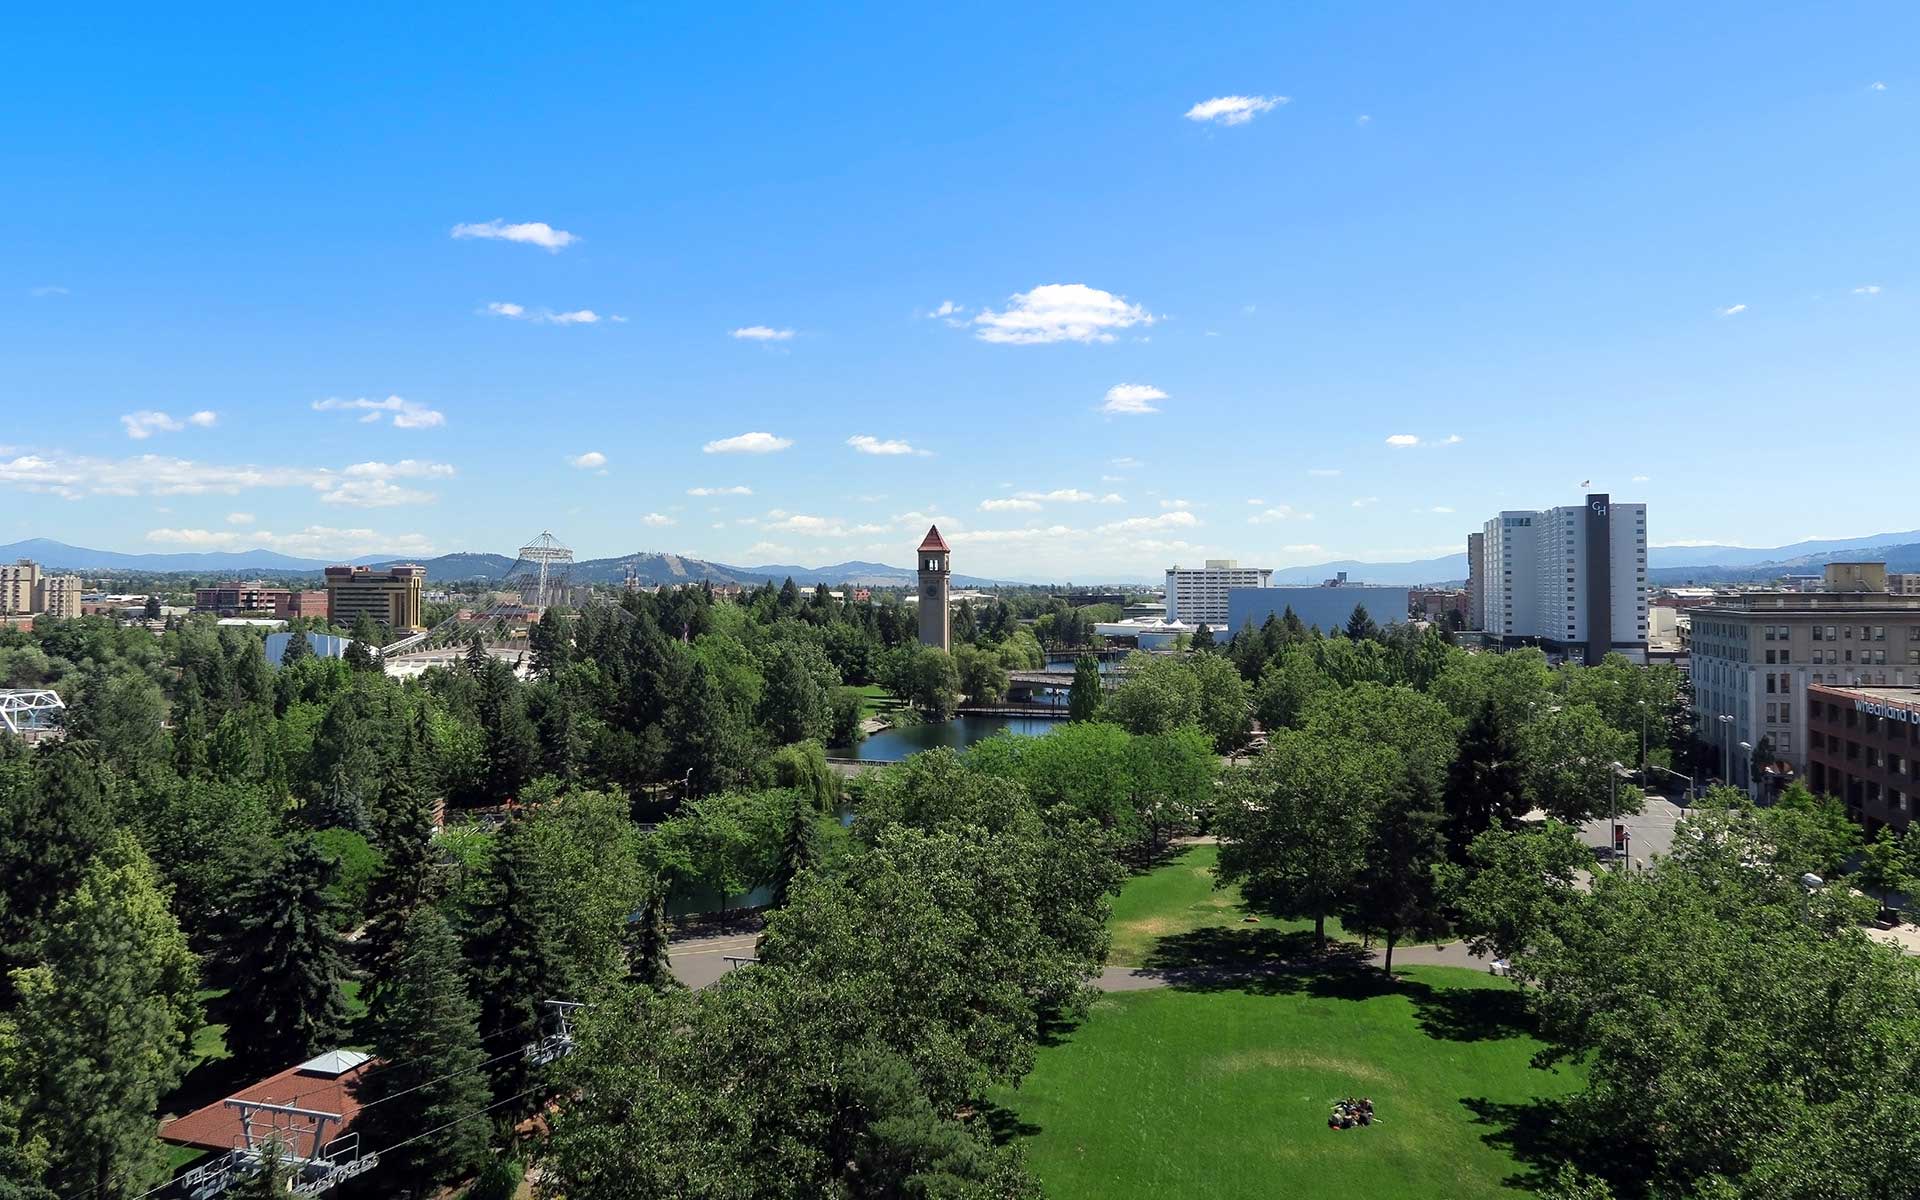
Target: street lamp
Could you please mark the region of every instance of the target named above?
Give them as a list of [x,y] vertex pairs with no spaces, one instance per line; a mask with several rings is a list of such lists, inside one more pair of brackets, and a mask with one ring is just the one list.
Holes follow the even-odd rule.
[[1738,745],[1738,749],[1742,757],[1742,761],[1745,766],[1743,773],[1745,781],[1743,787],[1751,800],[1753,796],[1753,788],[1750,758],[1753,747],[1751,743],[1742,740]]
[[1641,722],[1641,743],[1639,763],[1640,768],[1644,771],[1648,763],[1647,744],[1647,726],[1648,708],[1647,703],[1644,699],[1636,702],[1640,710]]
[[1732,781],[1732,772],[1731,767],[1732,751],[1731,746],[1732,742],[1731,727],[1734,717],[1730,714],[1720,714],[1717,719],[1721,725],[1723,734],[1723,782],[1730,785]]

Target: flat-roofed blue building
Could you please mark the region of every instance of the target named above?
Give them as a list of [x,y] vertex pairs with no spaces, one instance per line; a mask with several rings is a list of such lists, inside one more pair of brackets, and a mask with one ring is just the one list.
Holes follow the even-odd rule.
[[1279,619],[1289,607],[1302,622],[1329,634],[1343,629],[1356,605],[1363,605],[1374,622],[1381,627],[1409,620],[1409,589],[1405,587],[1346,585],[1338,586],[1247,587],[1228,590],[1229,625],[1226,629],[1213,631],[1222,642],[1250,622],[1257,630],[1270,616]]

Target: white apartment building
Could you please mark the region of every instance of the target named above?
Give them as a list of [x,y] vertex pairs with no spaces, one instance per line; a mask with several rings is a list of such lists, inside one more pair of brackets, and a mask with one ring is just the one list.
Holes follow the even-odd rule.
[[1593,494],[1580,506],[1504,511],[1483,526],[1477,575],[1481,587],[1485,631],[1510,641],[1536,640],[1549,649],[1582,655],[1590,663],[1615,650],[1643,663],[1648,639],[1647,537],[1645,504],[1614,504],[1606,494]]
[[1217,633],[1229,636],[1229,592],[1235,588],[1267,588],[1272,586],[1272,568],[1242,568],[1236,560],[1206,560],[1203,568],[1170,567],[1165,574],[1165,620],[1197,626],[1204,624]]
[[80,616],[81,582],[78,577],[47,575],[33,560],[21,559],[12,564],[0,565],[0,615],[18,616],[48,614],[58,617],[76,617]]

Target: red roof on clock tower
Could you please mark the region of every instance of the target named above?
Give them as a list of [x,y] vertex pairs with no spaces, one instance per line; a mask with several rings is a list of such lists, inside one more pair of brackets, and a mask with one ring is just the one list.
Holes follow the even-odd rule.
[[930,527],[926,536],[917,548],[918,551],[931,551],[950,552],[950,547],[945,541],[939,532],[936,525]]

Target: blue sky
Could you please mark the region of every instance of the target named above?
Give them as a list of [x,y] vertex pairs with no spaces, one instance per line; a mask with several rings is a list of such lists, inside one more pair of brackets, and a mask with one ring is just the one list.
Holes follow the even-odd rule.
[[0,290],[0,541],[35,535],[127,551],[267,546],[303,556],[510,549],[545,527],[593,557],[654,548],[729,562],[905,561],[931,515],[951,534],[958,570],[1034,578],[1138,576],[1207,556],[1273,565],[1445,554],[1493,511],[1576,500],[1582,482],[1649,505],[1652,540],[1771,544],[1913,526],[1913,515],[1848,474],[1898,486],[1920,436],[1900,416],[1915,400],[1920,8],[1892,3],[1818,6],[1620,5],[1542,15],[1540,6],[1355,5],[804,12],[796,5],[578,10],[341,8],[269,25],[245,7],[193,18],[133,6],[16,25],[0,87],[0,198],[7,216]]

